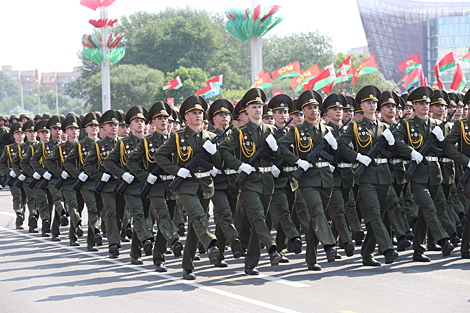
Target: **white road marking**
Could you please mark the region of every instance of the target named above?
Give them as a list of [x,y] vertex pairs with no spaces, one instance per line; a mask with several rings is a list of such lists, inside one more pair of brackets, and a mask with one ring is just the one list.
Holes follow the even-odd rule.
[[[262,274],[260,274],[255,276],[251,276],[249,277],[255,278],[259,278],[270,281],[286,285],[293,287],[301,288],[305,287],[309,287],[309,285],[297,282],[294,282],[287,280],[271,276]],[[241,271],[237,271],[235,273],[239,274],[243,274],[245,273]]]
[[132,269],[136,271],[150,275],[158,276],[165,279],[174,281],[178,283],[189,285],[195,288],[201,289],[237,300],[280,312],[293,313],[298,313],[298,311],[291,310],[289,309],[239,295],[212,287],[206,286],[202,284],[174,277],[167,274],[160,273],[143,268],[133,265],[123,263],[115,259],[112,259],[89,252],[82,251],[76,248],[52,241],[20,232],[15,230],[8,229],[0,226],[0,231],[4,231],[8,232],[42,242],[71,251],[76,252],[74,253],[85,255],[91,258],[115,264],[124,267]]
[[7,212],[0,212],[2,214],[12,217],[16,217],[17,215],[15,213]]

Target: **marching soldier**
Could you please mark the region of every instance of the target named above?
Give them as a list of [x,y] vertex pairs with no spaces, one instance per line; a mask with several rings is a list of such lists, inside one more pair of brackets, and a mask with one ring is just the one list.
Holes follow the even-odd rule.
[[[6,126],[5,125],[7,119],[4,115],[0,115],[0,150],[3,153],[6,144],[10,144],[9,143],[5,142],[9,140],[8,138],[10,137],[9,134],[10,129]],[[0,171],[0,190],[4,187],[6,182],[6,178],[3,172]]]
[[101,198],[94,190],[96,182],[85,173],[83,168],[84,160],[98,139],[97,134],[98,136],[100,114],[93,112],[89,112],[81,121],[81,129],[85,131],[86,137],[79,141],[65,159],[64,164],[64,168],[69,174],[83,183],[80,190],[83,200],[87,207],[88,217],[87,251],[93,252],[99,250],[93,246],[102,246],[102,237],[99,228],[100,212],[103,206]]
[[159,166],[171,175],[181,177],[183,181],[177,192],[181,203],[188,215],[189,222],[187,238],[184,250],[182,266],[183,270],[183,279],[193,280],[197,277],[193,272],[194,266],[193,262],[199,241],[208,253],[211,264],[216,264],[220,252],[216,245],[216,237],[209,229],[207,214],[210,199],[214,194],[214,185],[209,171],[200,165],[193,169],[194,177],[185,166],[188,161],[198,153],[200,149],[205,149],[207,154],[203,159],[209,163],[213,163],[217,168],[221,167],[222,160],[215,144],[210,141],[215,135],[202,129],[204,113],[207,109],[207,102],[201,96],[191,95],[183,102],[180,109],[180,114],[186,122],[186,128],[171,133],[169,138],[156,152],[155,159]]
[[[309,208],[311,216],[310,222],[307,234],[307,240],[306,259],[309,270],[321,271],[321,267],[317,261],[317,248],[320,241],[325,249],[328,262],[334,262],[337,252],[335,248],[336,243],[325,214],[325,208],[327,207],[333,185],[333,177],[331,169],[331,164],[320,156],[315,159],[315,166],[307,160],[307,155],[324,137],[330,146],[325,147],[325,152],[332,153],[335,161],[338,159],[338,150],[336,139],[332,136],[330,128],[320,122],[319,111],[322,101],[322,97],[316,92],[312,90],[307,90],[301,94],[297,101],[296,105],[298,109],[303,111],[305,119],[304,123],[292,127],[287,135],[279,139],[282,157],[291,165],[295,164],[304,171],[302,178],[298,182],[302,194]],[[293,152],[289,151],[291,146],[293,146]]]
[[12,164],[12,168],[16,175],[18,179],[22,182],[21,186],[23,199],[25,199],[28,206],[29,212],[29,220],[28,224],[29,228],[29,233],[39,233],[35,229],[38,225],[37,223],[39,215],[35,195],[33,190],[26,185],[33,179],[27,173],[23,173],[20,167],[20,162],[26,153],[30,146],[36,144],[36,138],[37,134],[34,128],[34,121],[30,120],[23,124],[23,131],[25,134],[27,141],[19,145],[18,146],[17,153],[13,159]]
[[[179,240],[178,229],[172,219],[174,215],[177,198],[174,193],[168,186],[174,177],[166,173],[159,174],[158,176],[151,173],[157,165],[155,160],[154,155],[157,150],[168,138],[167,124],[169,116],[171,116],[172,110],[168,104],[162,101],[158,101],[148,110],[147,118],[155,127],[155,132],[152,134],[143,138],[135,148],[127,160],[127,168],[142,182],[146,182],[152,185],[147,196],[152,204],[151,209],[156,217],[158,228],[153,254],[153,260],[156,272],[166,272],[165,255],[169,244],[175,257],[180,257],[183,249],[183,245]],[[140,166],[139,161],[142,160],[144,167]]]

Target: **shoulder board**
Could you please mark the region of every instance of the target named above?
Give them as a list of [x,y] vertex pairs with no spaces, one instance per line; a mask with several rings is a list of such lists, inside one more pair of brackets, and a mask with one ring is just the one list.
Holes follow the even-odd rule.
[[185,129],[182,129],[178,130],[172,132],[174,133],[181,133],[185,131]]

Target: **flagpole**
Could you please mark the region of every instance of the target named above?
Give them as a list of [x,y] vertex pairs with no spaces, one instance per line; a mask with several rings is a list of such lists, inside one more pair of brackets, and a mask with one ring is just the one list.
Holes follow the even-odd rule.
[[[252,76],[252,84],[254,84],[257,76],[261,71],[263,66],[262,65],[262,38],[257,36],[256,36],[251,39],[251,54]],[[261,0],[252,0],[252,5],[254,8],[259,5],[260,5]]]
[[[111,109],[111,105],[110,96],[111,98],[110,89],[110,62],[108,58],[107,37],[108,39],[108,26],[106,25],[101,28],[101,37],[103,41],[102,49],[104,60],[101,64],[102,86],[102,109],[103,113]],[[100,19],[106,20],[108,17],[107,6],[100,7]]]

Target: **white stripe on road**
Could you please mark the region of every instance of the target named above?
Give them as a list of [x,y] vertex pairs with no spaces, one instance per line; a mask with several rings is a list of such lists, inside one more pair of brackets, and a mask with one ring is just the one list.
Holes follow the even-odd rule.
[[[274,282],[286,285],[293,287],[301,288],[304,287],[309,287],[309,285],[301,283],[290,281],[283,279],[267,275],[261,274],[254,276],[250,276],[253,278],[260,278],[265,280]],[[235,273],[239,274],[243,274],[245,273],[241,271],[237,271]]]
[[2,214],[12,217],[16,217],[17,215],[15,213],[7,212],[0,212]]
[[62,243],[53,242],[49,240],[20,232],[15,230],[8,229],[0,226],[0,231],[4,231],[29,238],[74,252],[78,254],[85,255],[91,258],[112,263],[119,266],[129,268],[139,272],[146,273],[150,275],[158,276],[165,279],[174,281],[178,283],[189,285],[192,287],[201,289],[237,300],[280,312],[297,313],[299,312],[285,308],[268,303],[253,299],[222,290],[179,278],[174,277],[167,274],[160,273],[143,268],[133,265],[123,263],[115,259],[112,259],[89,252],[82,251],[75,247],[67,246]]

